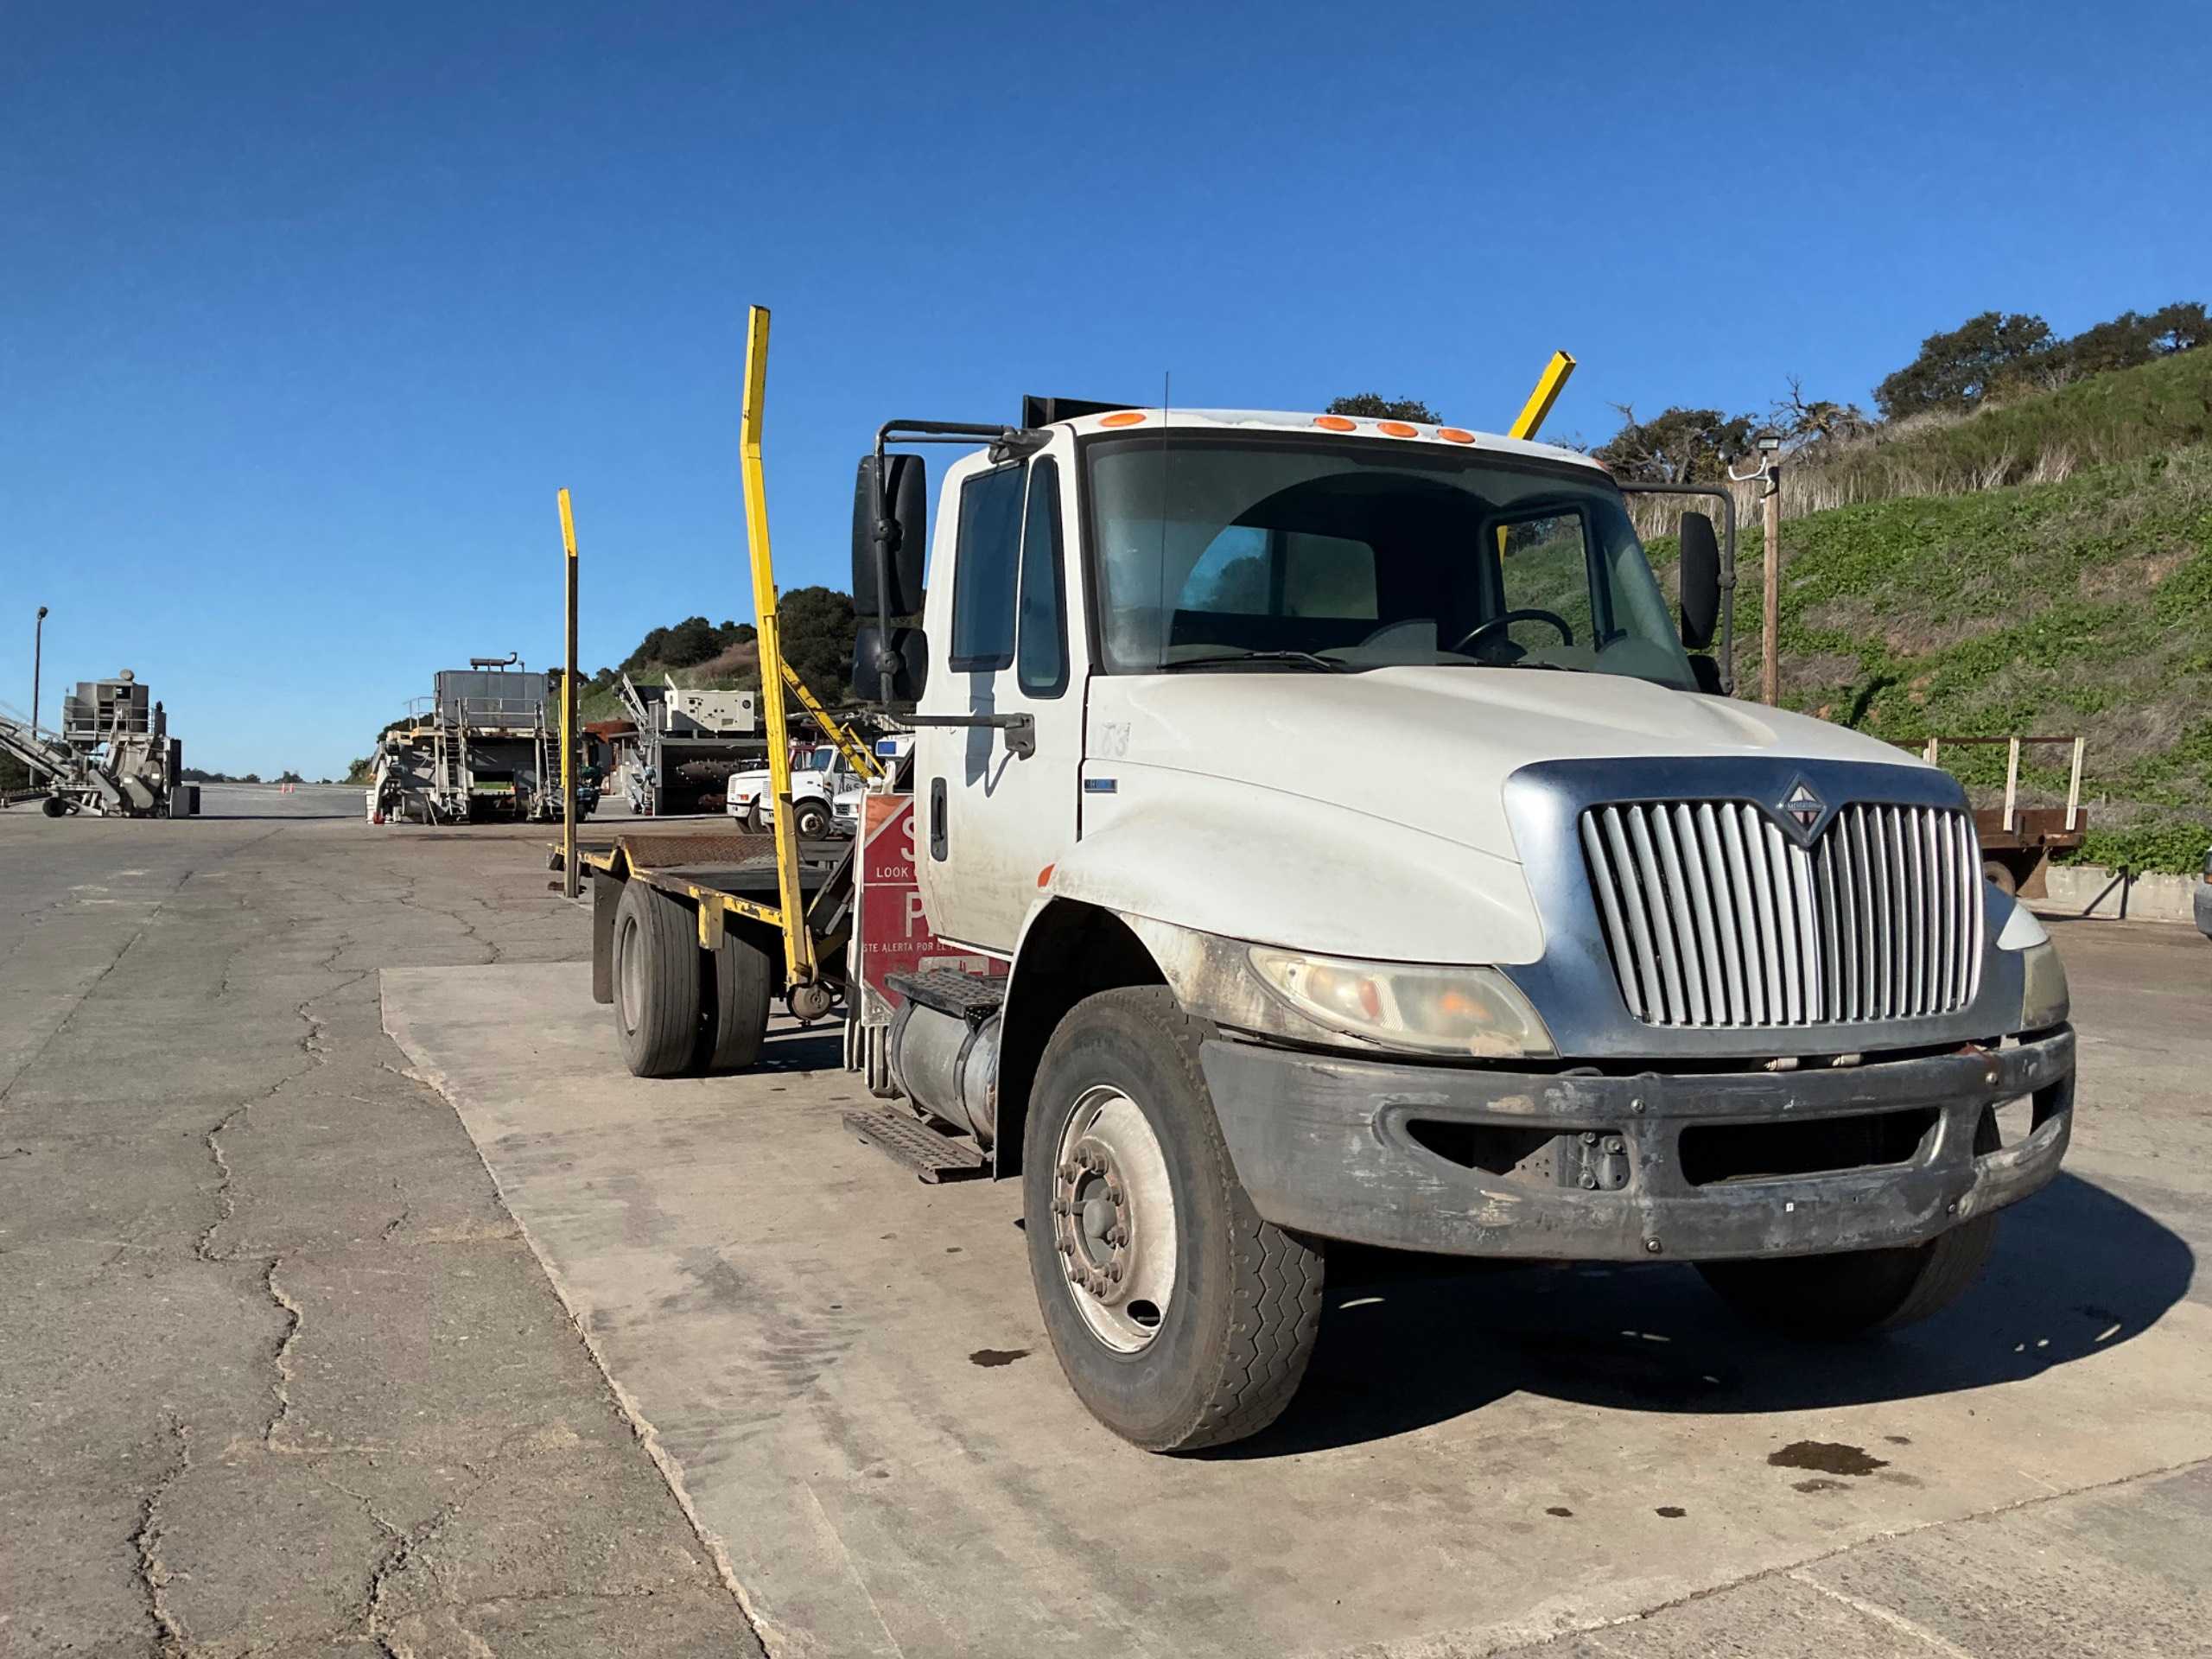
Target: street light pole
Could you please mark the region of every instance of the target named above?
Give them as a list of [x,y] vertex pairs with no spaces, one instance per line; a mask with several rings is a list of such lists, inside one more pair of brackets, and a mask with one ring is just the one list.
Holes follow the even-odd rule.
[[[48,607],[41,605],[37,608],[35,626],[34,685],[31,709],[32,736],[35,742],[38,732],[42,659],[42,632],[43,622],[48,613]],[[29,782],[35,788],[38,781],[37,767],[30,767]]]

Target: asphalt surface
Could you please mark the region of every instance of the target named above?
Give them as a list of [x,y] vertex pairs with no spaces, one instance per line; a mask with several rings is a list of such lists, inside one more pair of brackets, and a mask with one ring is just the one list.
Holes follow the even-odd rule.
[[585,917],[548,891],[540,831],[372,830],[353,791],[276,798],[276,820],[209,794],[199,823],[111,823],[0,813],[0,1654],[746,1654],[1122,1652],[1384,1655],[2184,1654],[2205,1651],[2212,1548],[2212,1296],[2196,1263],[2212,1241],[2212,946],[2185,928],[2062,925],[2082,1036],[2083,1112],[2066,1177],[2010,1216],[1987,1281],[1947,1316],[1870,1350],[1792,1350],[1734,1328],[1682,1268],[1410,1274],[1370,1261],[1335,1262],[1322,1347],[1300,1400],[1271,1434],[1207,1460],[1146,1459],[1096,1430],[1067,1393],[1037,1329],[1007,1188],[926,1188],[839,1130],[855,1093],[825,1036],[781,1027],[758,1075],[645,1084],[620,1072],[606,1015],[584,994]]
[[574,957],[586,935],[579,914],[546,890],[541,832],[375,830],[361,822],[359,791],[207,791],[199,822],[131,822],[0,813],[0,1655],[739,1654],[758,1651],[741,1609],[550,1287],[451,1109],[411,1078],[379,1027],[377,969],[391,963],[499,963]]

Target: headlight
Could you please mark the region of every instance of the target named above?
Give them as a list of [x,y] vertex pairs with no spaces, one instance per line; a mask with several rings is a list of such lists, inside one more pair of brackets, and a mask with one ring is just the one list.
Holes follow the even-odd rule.
[[2056,946],[2046,938],[2020,952],[2024,971],[2023,1000],[2019,1029],[2025,1031],[2041,1030],[2063,1023],[2070,1010],[2070,1000],[2067,978]]
[[1556,1052],[1541,1018],[1508,979],[1488,967],[1442,967],[1348,961],[1256,946],[1249,952],[1252,969],[1266,986],[1305,1016],[1323,1026],[1389,1047],[1433,1054],[1499,1058],[1550,1057]]

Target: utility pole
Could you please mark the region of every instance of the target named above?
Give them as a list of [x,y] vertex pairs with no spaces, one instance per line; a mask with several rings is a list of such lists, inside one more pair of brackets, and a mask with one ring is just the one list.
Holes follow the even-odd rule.
[[[32,736],[35,741],[38,734],[42,661],[42,626],[48,612],[48,607],[41,605],[37,608],[35,626],[34,686],[31,709]],[[34,766],[29,769],[29,785],[35,789],[38,783],[38,769]]]
[[1731,467],[1728,476],[1736,482],[1761,480],[1764,535],[1762,562],[1763,582],[1762,655],[1760,676],[1760,700],[1770,707],[1779,704],[1778,622],[1780,547],[1781,433],[1771,427],[1761,429],[1754,437],[1761,464],[1755,472],[1739,475]]
[[561,771],[563,798],[563,865],[564,897],[572,900],[580,896],[580,877],[577,862],[577,794],[575,771],[576,708],[578,560],[569,492],[565,487],[558,490],[557,499],[564,550],[565,585],[565,666],[561,678]]

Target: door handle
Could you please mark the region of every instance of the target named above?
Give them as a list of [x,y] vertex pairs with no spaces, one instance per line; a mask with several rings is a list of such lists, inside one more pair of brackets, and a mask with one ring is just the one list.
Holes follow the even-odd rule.
[[929,834],[931,855],[934,860],[941,861],[948,857],[947,793],[945,781],[942,777],[932,779],[931,784]]

